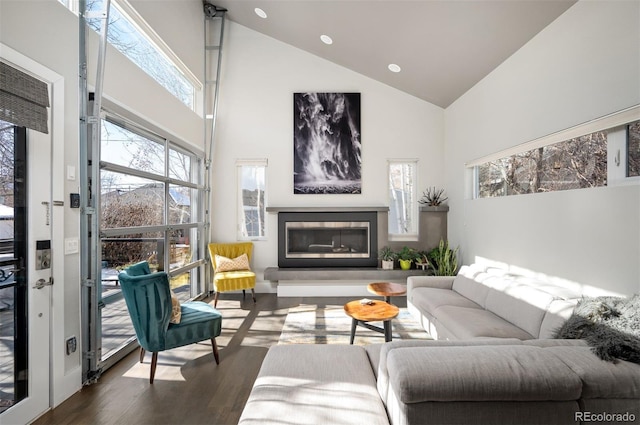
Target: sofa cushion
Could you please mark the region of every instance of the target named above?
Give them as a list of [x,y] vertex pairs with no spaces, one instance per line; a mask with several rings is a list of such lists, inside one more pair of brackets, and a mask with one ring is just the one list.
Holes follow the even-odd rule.
[[489,310],[511,323],[526,331],[530,334],[537,338],[540,332],[540,328],[547,309],[553,300],[553,295],[531,286],[514,283],[501,290],[492,289],[488,294],[486,300],[485,308]]
[[302,344],[272,346],[267,353],[240,419],[239,424],[282,424],[284,420],[304,424],[388,424],[386,412],[376,389],[376,383],[370,363],[364,348],[352,345],[327,345]]
[[463,267],[456,277],[453,283],[452,289],[459,294],[469,299],[480,306],[484,307],[489,288],[481,283],[485,279],[489,277],[486,273],[476,271],[470,268],[465,268]]
[[640,399],[640,365],[625,361],[610,362],[602,360],[592,353],[590,347],[586,346],[575,347],[567,346],[559,346],[544,349],[562,361],[578,375],[583,383],[582,398],[631,398]]
[[439,321],[445,325],[448,331],[458,339],[487,338],[515,338],[523,340],[532,339],[532,335],[523,330],[493,313],[487,310],[454,306],[442,306],[437,309],[435,313]]
[[522,345],[522,340],[505,338],[503,339],[454,341],[440,340],[408,340],[394,341],[383,344],[378,355],[377,385],[379,393],[386,405],[387,402],[389,386],[388,355],[392,350],[402,348],[419,348],[430,349],[436,347],[450,347],[455,346],[459,347],[493,345]]
[[412,291],[412,302],[418,309],[427,311],[436,317],[435,312],[438,307],[445,305],[452,305],[469,308],[481,308],[480,306],[467,298],[452,290],[435,288],[421,287],[422,288],[417,288]]
[[530,340],[522,341],[522,345],[533,346],[543,348],[563,346],[573,346],[584,347],[588,346],[587,342],[583,340],[577,339],[534,339]]
[[387,364],[391,388],[398,399],[404,403],[418,403],[428,401],[511,401],[575,400],[579,398],[582,390],[582,380],[568,366],[555,355],[542,348],[518,345],[508,346],[469,346],[465,347],[399,348],[388,352]]
[[383,346],[383,343],[373,343],[375,344],[370,344],[363,346],[365,350],[374,374],[374,375],[377,380],[377,375],[379,366],[381,350]]
[[554,299],[547,309],[540,327],[540,332],[537,338],[544,339],[554,338],[558,330],[569,318],[573,312],[578,301],[578,299],[571,299],[567,300],[561,299]]

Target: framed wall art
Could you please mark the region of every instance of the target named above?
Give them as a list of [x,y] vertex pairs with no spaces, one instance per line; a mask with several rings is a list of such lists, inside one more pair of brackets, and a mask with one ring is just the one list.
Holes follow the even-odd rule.
[[362,154],[360,112],[361,107],[360,93],[294,93],[293,101],[294,125],[294,194],[361,194],[361,185]]

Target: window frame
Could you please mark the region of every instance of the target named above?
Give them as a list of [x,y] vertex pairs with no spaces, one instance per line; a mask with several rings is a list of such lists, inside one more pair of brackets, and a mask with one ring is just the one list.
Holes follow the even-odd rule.
[[[268,166],[268,159],[236,159],[236,185],[237,207],[236,215],[237,223],[237,240],[242,241],[258,241],[267,239],[268,231],[268,224],[266,208],[268,191],[268,180],[267,176]],[[263,235],[251,236],[245,234],[244,230],[246,229],[245,218],[245,209],[243,193],[243,181],[242,176],[244,167],[262,168],[264,174],[262,211],[259,211],[259,206],[255,206],[259,216],[263,216]]]
[[[477,199],[492,198],[496,197],[480,197],[480,178],[479,167],[490,162],[506,158],[536,149],[564,142],[587,135],[603,131],[607,131],[607,175],[606,184],[598,187],[640,184],[640,176],[627,177],[628,142],[627,125],[640,120],[640,104],[635,106],[556,132],[490,155],[485,156],[465,164],[465,168],[471,172],[466,173],[472,181],[470,193],[466,194],[466,198]],[[501,198],[509,195],[497,196]],[[527,195],[534,193],[523,193]]]
[[[156,232],[162,232],[164,240],[164,253],[163,258],[158,260],[171,279],[178,278],[186,273],[190,273],[190,299],[198,297],[209,289],[204,286],[206,259],[204,245],[205,235],[203,230],[207,227],[205,222],[204,205],[205,194],[203,153],[190,148],[185,148],[186,143],[178,141],[174,138],[160,134],[141,120],[125,118],[114,111],[104,108],[103,120],[156,143],[161,143],[164,148],[164,167],[163,174],[133,168],[111,162],[100,160],[100,172],[105,171],[133,177],[146,179],[162,185],[163,197],[163,213],[162,224],[148,225],[129,227],[115,227],[106,229],[100,226],[100,233],[98,239],[98,246],[102,248],[102,239],[112,237],[125,236],[133,233],[140,234]],[[190,199],[190,219],[188,223],[171,223],[169,202],[170,188],[177,186],[192,189],[195,193]],[[181,231],[188,235],[191,244],[190,248],[192,257],[189,263],[171,269],[171,232]],[[169,156],[170,149],[190,157],[190,182],[170,177]],[[100,190],[102,198],[103,185],[100,180]],[[100,221],[103,213],[99,213]],[[102,208],[102,200],[99,207]]]
[[[388,235],[389,241],[419,241],[419,213],[418,190],[418,159],[412,158],[392,158],[387,160],[387,181],[388,183],[387,190],[389,206],[388,225]],[[406,211],[412,215],[409,219],[411,226],[406,233],[397,233],[392,231],[392,220],[394,204],[392,197],[393,188],[392,183],[391,168],[395,165],[407,165],[413,167],[413,182],[411,190],[411,204]]]
[[[173,51],[127,0],[110,0],[110,5],[116,8],[122,16],[142,37],[146,39],[149,43],[159,55],[163,56],[190,85],[193,91],[192,99],[189,105],[185,103],[174,93],[168,89],[150,73],[139,65],[125,53],[113,46],[138,67],[178,100],[190,109],[198,114],[202,114],[202,107],[204,99],[203,89],[203,85],[200,80]],[[79,7],[78,0],[57,0],[61,4],[75,14],[79,14]]]

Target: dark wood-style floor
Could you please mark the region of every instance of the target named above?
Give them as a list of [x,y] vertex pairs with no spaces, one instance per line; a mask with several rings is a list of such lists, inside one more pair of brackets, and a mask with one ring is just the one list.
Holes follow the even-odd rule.
[[[38,425],[53,424],[112,424],[116,425],[139,424],[237,424],[241,413],[268,348],[278,342],[288,310],[301,304],[332,305],[342,305],[355,297],[343,298],[332,297],[320,298],[279,298],[274,294],[257,294],[257,304],[253,304],[249,293],[243,301],[242,294],[222,294],[218,306],[223,315],[223,332],[216,340],[219,348],[220,364],[215,364],[209,341],[159,353],[154,385],[149,384],[150,353],[143,364],[138,363],[138,350],[133,352],[103,374],[97,383],[85,387],[53,410],[40,417],[34,424]],[[399,297],[397,305],[406,303],[405,299]]]

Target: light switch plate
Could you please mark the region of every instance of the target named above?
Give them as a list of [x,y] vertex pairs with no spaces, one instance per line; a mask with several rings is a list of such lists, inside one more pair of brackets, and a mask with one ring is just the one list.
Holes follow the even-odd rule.
[[79,251],[79,242],[78,238],[66,238],[65,241],[65,255],[70,254],[78,253]]

